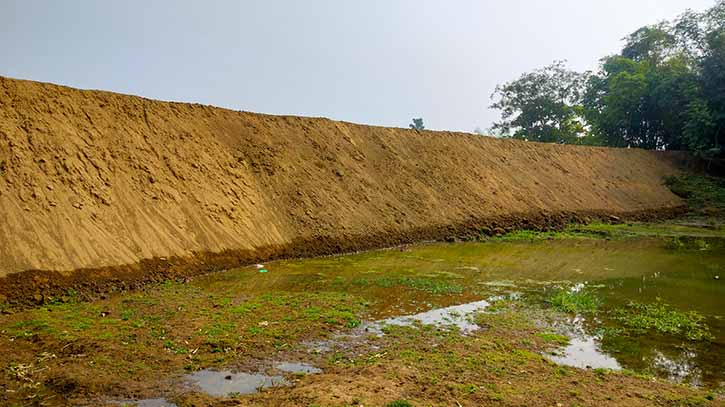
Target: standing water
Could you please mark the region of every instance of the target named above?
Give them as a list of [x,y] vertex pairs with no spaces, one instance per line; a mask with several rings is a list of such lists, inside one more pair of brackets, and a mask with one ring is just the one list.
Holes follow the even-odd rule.
[[[632,237],[621,239],[576,238],[526,241],[501,239],[487,242],[424,245],[315,259],[273,262],[267,265],[268,273],[259,275],[247,267],[205,277],[200,284],[235,293],[242,289],[250,295],[278,290],[295,291],[328,291],[351,292],[368,299],[371,303],[368,319],[379,322],[370,326],[441,322],[456,326],[464,333],[471,333],[476,327],[467,314],[483,311],[489,298],[514,293],[543,297],[558,288],[584,284],[600,304],[599,312],[590,316],[572,314],[570,344],[552,358],[558,362],[584,368],[623,368],[701,386],[720,387],[725,380],[725,285],[719,276],[725,275],[725,243],[719,231],[713,236],[698,236],[697,245],[684,244],[677,238],[674,247],[669,237]],[[699,342],[650,331],[638,334],[617,335],[601,321],[612,321],[610,312],[631,302],[646,304],[663,303],[680,312],[695,312],[702,315],[711,335],[709,340]]]

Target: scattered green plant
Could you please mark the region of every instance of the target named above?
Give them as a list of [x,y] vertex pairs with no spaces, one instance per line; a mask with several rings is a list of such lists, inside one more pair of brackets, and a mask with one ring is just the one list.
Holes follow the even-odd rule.
[[675,194],[687,200],[689,207],[697,211],[700,211],[706,208],[711,208],[720,211],[725,211],[725,179],[692,174],[673,176],[666,178],[665,182]]
[[695,311],[683,312],[675,310],[668,304],[659,301],[655,303],[646,304],[631,302],[625,307],[619,308],[614,311],[615,318],[628,328],[635,331],[643,332],[652,330],[661,333],[685,338],[692,341],[704,341],[713,339],[708,326],[704,321],[705,317]]
[[461,285],[453,282],[437,279],[417,277],[382,277],[372,280],[365,278],[361,278],[353,280],[353,284],[361,286],[367,286],[372,284],[381,287],[388,288],[398,286],[403,286],[430,293],[443,295],[448,294],[461,294],[465,288]]
[[670,250],[684,250],[707,251],[711,249],[710,244],[705,240],[701,238],[692,238],[681,236],[674,236],[666,239],[665,247]]
[[569,338],[566,336],[550,332],[541,332],[536,335],[546,342],[553,343],[564,346],[569,344]]
[[562,289],[555,292],[549,299],[549,303],[556,309],[561,312],[572,313],[590,313],[596,311],[600,303],[594,295],[583,290],[578,290]]

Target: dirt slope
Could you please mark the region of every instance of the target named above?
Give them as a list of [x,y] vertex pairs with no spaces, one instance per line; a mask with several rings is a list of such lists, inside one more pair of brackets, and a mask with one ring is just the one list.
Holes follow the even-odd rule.
[[661,184],[663,176],[677,171],[671,160],[651,151],[564,146],[501,140],[464,134],[373,127],[315,118],[268,116],[193,104],[170,103],[99,91],[89,91],[0,77],[0,276],[28,270],[65,271],[137,264],[141,260],[161,257],[190,258],[227,249],[252,256],[331,252],[426,238],[444,238],[452,229],[508,226],[513,223],[555,218],[561,214],[653,213],[678,207],[682,202]]

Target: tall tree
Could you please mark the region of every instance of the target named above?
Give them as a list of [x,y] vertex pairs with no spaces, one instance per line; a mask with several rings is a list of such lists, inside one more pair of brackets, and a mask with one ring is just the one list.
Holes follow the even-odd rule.
[[502,120],[493,128],[515,138],[530,140],[565,143],[600,143],[611,146],[656,149],[681,149],[695,151],[721,150],[725,144],[725,0],[718,0],[713,7],[703,12],[687,11],[676,20],[643,27],[626,37],[620,54],[603,58],[597,72],[581,74],[567,70],[561,61],[495,88],[493,108],[502,110]]
[[586,134],[581,115],[582,111],[579,102],[585,81],[585,75],[568,70],[563,61],[556,61],[552,65],[523,75],[517,80],[498,86],[491,97],[494,101],[491,107],[502,111],[502,120],[494,124],[493,129],[518,139],[543,142],[570,143],[578,143]]
[[654,149],[682,149],[701,151],[722,146],[725,109],[725,74],[723,69],[725,65],[725,1],[721,0],[712,8],[702,13],[688,11],[676,20],[642,28],[625,38],[625,45],[620,55],[605,58],[599,71],[590,78],[583,100],[586,118],[593,131],[605,140],[607,145],[639,147]]

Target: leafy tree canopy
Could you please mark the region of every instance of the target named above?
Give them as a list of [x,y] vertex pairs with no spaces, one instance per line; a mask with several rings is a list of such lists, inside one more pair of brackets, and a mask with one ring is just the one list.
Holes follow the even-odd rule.
[[583,124],[582,109],[579,104],[585,83],[585,76],[567,69],[564,61],[556,61],[552,65],[523,75],[518,79],[497,87],[491,98],[495,100],[491,107],[502,111],[502,120],[494,124],[493,129],[509,135],[514,138],[534,141],[564,143],[578,143],[586,134]]
[[562,62],[525,74],[521,78],[498,87],[493,95],[493,107],[502,110],[502,120],[493,126],[516,138],[545,142],[601,144],[620,147],[637,147],[651,149],[680,149],[698,151],[721,149],[725,141],[725,0],[720,0],[710,9],[702,12],[688,11],[674,21],[642,27],[624,39],[624,46],[619,54],[603,58],[597,72],[578,73],[567,70]]

